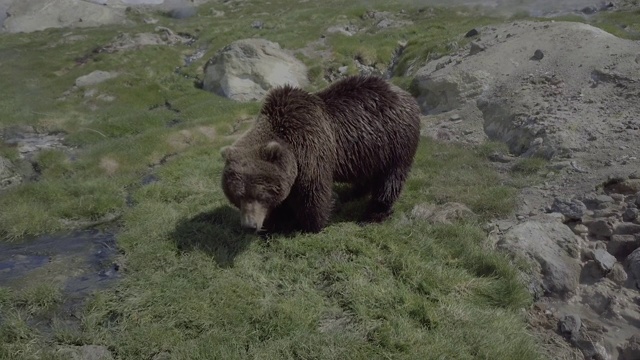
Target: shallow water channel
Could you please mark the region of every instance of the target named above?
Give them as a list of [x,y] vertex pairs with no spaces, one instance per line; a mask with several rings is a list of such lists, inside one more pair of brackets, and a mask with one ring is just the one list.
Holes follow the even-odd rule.
[[47,284],[58,287],[63,293],[65,300],[77,301],[81,300],[95,290],[102,289],[120,276],[118,266],[114,261],[117,253],[115,232],[92,229],[36,237],[17,243],[0,243],[0,287],[7,287],[17,290],[36,284]]

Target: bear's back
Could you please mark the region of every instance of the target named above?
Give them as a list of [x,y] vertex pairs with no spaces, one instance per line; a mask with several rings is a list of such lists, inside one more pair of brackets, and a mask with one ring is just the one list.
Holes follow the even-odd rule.
[[414,98],[402,90],[379,77],[371,76],[352,76],[336,82],[329,87],[315,94],[325,103],[324,108],[327,114],[335,135],[338,163],[338,178],[367,177],[386,172],[390,168],[410,160],[419,140],[420,121],[419,116],[420,110]]

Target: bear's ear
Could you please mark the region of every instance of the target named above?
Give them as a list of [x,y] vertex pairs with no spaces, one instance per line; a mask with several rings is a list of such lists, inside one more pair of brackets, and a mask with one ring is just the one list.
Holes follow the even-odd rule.
[[284,149],[281,144],[275,141],[271,141],[263,146],[260,152],[263,159],[270,162],[275,162],[282,158],[284,153]]
[[229,160],[230,156],[234,150],[233,146],[231,145],[227,145],[229,146],[225,146],[220,149],[220,154],[224,160]]

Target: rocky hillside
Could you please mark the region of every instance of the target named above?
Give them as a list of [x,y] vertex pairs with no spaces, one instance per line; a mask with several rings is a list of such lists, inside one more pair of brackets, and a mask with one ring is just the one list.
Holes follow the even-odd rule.
[[497,167],[507,168],[518,158],[542,158],[550,161],[540,172],[546,177],[543,185],[525,189],[520,195],[519,208],[513,219],[496,222],[490,233],[498,247],[529,259],[536,271],[529,280],[531,291],[539,298],[540,315],[551,331],[557,331],[589,359],[634,359],[638,357],[638,327],[640,296],[640,216],[640,117],[640,42],[621,39],[594,27],[580,23],[558,22],[517,22],[474,29],[469,46],[435,61],[417,71],[413,86],[425,114],[424,134],[446,141],[476,143],[490,140],[506,143],[510,154],[494,153],[493,158]]

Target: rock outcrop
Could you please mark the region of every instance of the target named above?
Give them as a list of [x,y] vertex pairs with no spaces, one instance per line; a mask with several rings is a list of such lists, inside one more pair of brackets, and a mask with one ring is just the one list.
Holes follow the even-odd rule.
[[431,115],[471,107],[479,109],[482,116],[466,119],[477,123],[476,129],[483,131],[488,138],[506,143],[514,155],[541,156],[547,158],[571,156],[575,153],[604,148],[616,141],[620,141],[621,133],[609,131],[610,128],[637,128],[640,124],[634,114],[640,113],[640,102],[633,100],[640,96],[640,79],[635,59],[640,51],[640,43],[616,37],[602,30],[586,24],[565,22],[537,23],[523,22],[480,28],[472,43],[482,47],[483,51],[475,51],[471,44],[453,54],[431,62],[416,72],[414,84],[423,113]]

